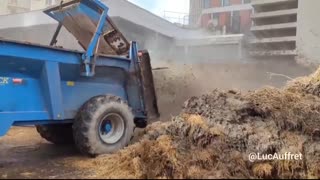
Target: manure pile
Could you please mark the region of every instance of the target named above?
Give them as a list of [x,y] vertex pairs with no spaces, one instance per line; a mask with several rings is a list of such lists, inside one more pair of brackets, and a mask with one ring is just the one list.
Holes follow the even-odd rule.
[[[151,125],[143,133],[140,141],[113,155],[100,156],[96,159],[79,162],[73,165],[93,172],[92,177],[105,178],[298,178],[320,178],[320,69],[308,77],[299,78],[288,83],[286,87],[279,89],[269,87],[255,91],[243,93],[235,91],[225,91],[215,90],[209,94],[198,97],[193,97],[185,102],[183,112],[169,122],[158,122]],[[302,154],[302,160],[268,160],[251,162],[248,155],[252,153],[269,154],[282,154],[289,153],[294,154]]]

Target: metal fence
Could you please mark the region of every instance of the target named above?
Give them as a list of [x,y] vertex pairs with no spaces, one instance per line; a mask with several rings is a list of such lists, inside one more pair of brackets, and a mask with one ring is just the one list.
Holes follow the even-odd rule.
[[185,26],[188,26],[189,24],[189,14],[187,13],[176,12],[168,11],[164,11],[164,13],[163,18],[173,23],[178,24]]

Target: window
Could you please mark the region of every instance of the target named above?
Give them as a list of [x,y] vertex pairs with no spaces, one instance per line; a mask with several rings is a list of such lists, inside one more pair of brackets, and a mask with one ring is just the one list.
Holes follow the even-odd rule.
[[251,0],[242,0],[242,4],[250,4],[251,2]]
[[46,5],[53,5],[53,0],[46,0]]
[[211,0],[203,0],[203,7],[204,9],[211,8]]
[[16,0],[10,0],[9,3],[9,4],[16,5],[18,4],[18,1]]
[[221,0],[221,6],[230,6],[230,0]]
[[219,25],[219,13],[214,13],[212,14],[211,15],[211,19],[214,26],[215,27]]

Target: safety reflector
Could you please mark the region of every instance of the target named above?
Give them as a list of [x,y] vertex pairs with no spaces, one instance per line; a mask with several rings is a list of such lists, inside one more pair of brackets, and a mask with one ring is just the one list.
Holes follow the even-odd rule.
[[16,84],[22,84],[23,83],[23,79],[19,78],[13,78],[13,83]]

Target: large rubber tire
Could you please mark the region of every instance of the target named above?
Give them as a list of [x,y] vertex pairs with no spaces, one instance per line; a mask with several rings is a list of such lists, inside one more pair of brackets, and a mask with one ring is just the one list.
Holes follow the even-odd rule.
[[74,142],[72,130],[72,124],[53,124],[51,125],[40,125],[36,126],[37,131],[40,135],[41,137],[54,144],[59,145],[64,145],[73,144]]
[[[131,139],[135,127],[134,122],[134,116],[130,107],[123,101],[119,97],[111,96],[101,96],[95,97],[90,100],[85,104],[83,106],[79,112],[73,126],[73,132],[74,136],[75,144],[79,151],[84,154],[93,157],[103,154],[112,153],[121,149],[127,146]],[[116,132],[119,139],[113,143],[109,143],[101,137],[101,131],[102,123],[107,119],[109,115],[114,115],[122,119],[117,121],[121,122],[122,127],[121,132]],[[113,132],[110,136],[113,136]]]

